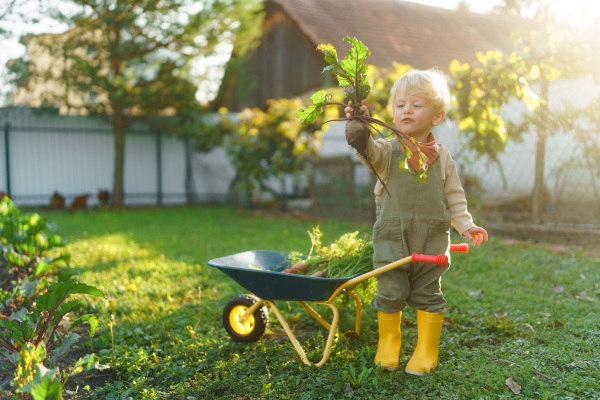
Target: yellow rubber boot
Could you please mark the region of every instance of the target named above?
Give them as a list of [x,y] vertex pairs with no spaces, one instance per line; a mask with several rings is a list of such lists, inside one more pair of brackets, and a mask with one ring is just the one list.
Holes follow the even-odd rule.
[[414,353],[406,367],[405,372],[414,375],[422,376],[434,369],[437,365],[439,350],[439,342],[443,321],[444,313],[429,313],[421,310],[417,310],[418,342]]
[[375,364],[379,364],[384,368],[390,371],[394,371],[398,369],[401,344],[401,334],[400,325],[402,312],[390,313],[385,313],[378,311],[379,340],[377,352],[374,360]]

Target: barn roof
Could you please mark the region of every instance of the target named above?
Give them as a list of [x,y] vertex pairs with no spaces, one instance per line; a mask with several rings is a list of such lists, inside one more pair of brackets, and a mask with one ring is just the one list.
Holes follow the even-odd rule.
[[518,25],[532,22],[515,17],[496,14],[484,15],[462,10],[453,10],[398,0],[272,0],[296,23],[303,33],[317,45],[321,43],[332,43],[342,58],[351,46],[343,41],[345,36],[355,37],[365,44],[372,53],[367,62],[380,67],[389,67],[395,61],[419,68],[437,67],[442,70],[446,70],[453,59],[468,61],[473,60],[476,51],[499,50],[507,51],[512,49],[511,31]]

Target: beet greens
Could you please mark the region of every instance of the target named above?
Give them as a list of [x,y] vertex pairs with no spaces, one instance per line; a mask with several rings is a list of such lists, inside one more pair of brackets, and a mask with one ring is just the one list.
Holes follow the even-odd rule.
[[[394,133],[403,149],[402,155],[399,159],[399,167],[414,176],[419,182],[423,182],[426,177],[424,165],[427,160],[425,156],[418,148],[414,139],[401,132],[396,128],[389,125],[378,119],[362,114],[360,108],[370,93],[370,86],[366,80],[366,74],[368,67],[363,61],[371,54],[367,47],[359,40],[347,37],[343,41],[350,43],[352,47],[344,59],[339,60],[336,49],[330,44],[320,44],[317,48],[324,56],[327,65],[323,71],[330,71],[337,79],[340,87],[344,88],[347,102],[352,100],[353,108],[353,115],[349,118],[332,119],[326,122],[358,120],[381,136],[385,137],[382,133],[382,129],[387,129]],[[346,107],[346,103],[332,102],[332,96],[322,91],[318,91],[310,97],[311,104],[305,109],[300,109],[295,116],[304,124],[312,123],[323,111],[325,106],[337,106]],[[417,149],[419,156],[419,163],[420,167],[418,171],[411,170],[408,164],[408,160],[411,155],[411,151],[407,144],[407,140],[411,141]],[[365,157],[370,167],[374,170],[369,159],[367,149]],[[366,135],[370,135],[369,129],[365,129]]]

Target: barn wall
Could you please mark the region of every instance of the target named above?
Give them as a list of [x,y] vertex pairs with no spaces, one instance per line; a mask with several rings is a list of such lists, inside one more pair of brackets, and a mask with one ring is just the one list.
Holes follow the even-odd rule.
[[315,46],[287,16],[275,5],[270,5],[267,10],[267,15],[263,28],[262,42],[256,49],[249,54],[244,68],[249,76],[241,78],[235,85],[242,85],[254,88],[247,99],[231,99],[227,107],[232,111],[238,111],[246,107],[254,107],[258,105],[264,105],[269,98],[288,98],[295,97],[299,93],[305,93],[327,85],[328,76],[322,74],[325,63]]

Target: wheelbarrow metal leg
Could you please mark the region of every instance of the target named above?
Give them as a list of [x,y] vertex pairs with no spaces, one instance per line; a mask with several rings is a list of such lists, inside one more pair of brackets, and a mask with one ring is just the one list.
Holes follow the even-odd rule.
[[320,302],[316,304],[320,304],[327,305],[331,309],[333,313],[333,317],[324,353],[321,361],[315,364],[316,367],[320,367],[325,364],[329,357],[332,347],[336,332],[339,319],[339,313],[337,309],[333,304],[329,303],[322,303]]
[[280,311],[277,307],[274,302],[270,301],[265,301],[265,303],[271,307],[277,318],[287,335],[290,341],[302,360],[304,364],[309,366],[313,364],[308,360],[308,359],[302,348],[299,343]]
[[355,293],[351,292],[345,292],[344,294],[354,299],[356,306],[356,311],[355,332],[358,336],[359,335],[361,334],[361,330],[362,308],[362,303],[360,299]]
[[331,325],[319,315],[316,311],[303,301],[298,301],[299,304],[312,316],[328,330],[332,329],[331,328]]
[[[309,366],[313,365],[308,358],[294,334],[285,320],[279,309],[277,307],[272,301],[264,301],[267,305],[271,307],[277,318],[287,335],[290,341],[305,365]],[[323,320],[323,322],[329,326],[329,332],[325,348],[322,359],[317,363],[313,364],[317,367],[320,367],[325,364],[329,357],[333,344],[339,320],[339,313],[336,307],[332,304],[324,302],[319,302],[315,304],[320,304],[328,306],[332,310],[333,316],[331,324],[329,324]],[[318,315],[313,309],[313,313]],[[312,310],[308,305],[305,306]],[[323,318],[319,316],[318,320]]]

